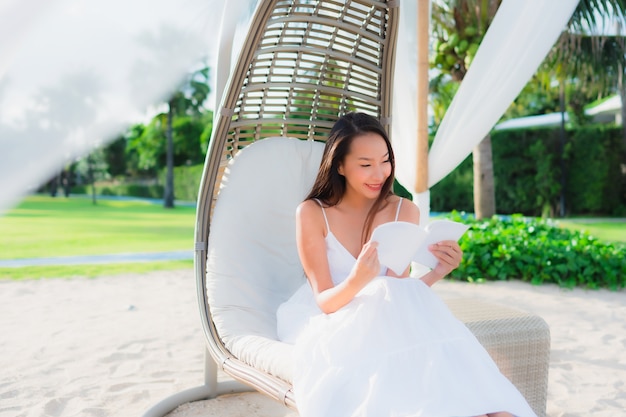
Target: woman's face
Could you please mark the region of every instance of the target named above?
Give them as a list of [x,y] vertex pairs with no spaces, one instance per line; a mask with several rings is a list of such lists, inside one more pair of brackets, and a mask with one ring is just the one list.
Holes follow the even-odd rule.
[[377,198],[386,180],[391,174],[391,163],[389,158],[389,154],[385,140],[377,133],[370,132],[354,137],[350,145],[350,149],[339,167],[338,172],[345,177],[346,183],[346,193],[357,193],[367,198],[373,199]]

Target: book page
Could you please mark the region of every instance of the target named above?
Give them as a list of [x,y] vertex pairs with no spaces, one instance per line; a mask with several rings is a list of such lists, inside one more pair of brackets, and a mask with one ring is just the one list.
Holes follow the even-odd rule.
[[432,269],[436,266],[437,260],[428,249],[429,245],[445,240],[451,240],[458,241],[470,226],[449,220],[435,220],[424,228],[412,223],[399,221],[385,223],[375,228],[372,233],[371,240],[378,242],[378,255],[380,263],[399,275],[414,261]]
[[377,250],[380,264],[394,271],[398,276],[408,267],[417,249],[426,237],[426,233],[424,229],[417,225],[409,222],[396,221],[382,224],[375,228],[372,233],[371,240],[378,242],[378,246]]
[[437,265],[437,260],[428,249],[429,245],[445,240],[449,240],[458,241],[469,228],[470,226],[449,220],[434,220],[425,227],[426,237],[417,249],[412,259],[413,261],[426,266],[432,269]]

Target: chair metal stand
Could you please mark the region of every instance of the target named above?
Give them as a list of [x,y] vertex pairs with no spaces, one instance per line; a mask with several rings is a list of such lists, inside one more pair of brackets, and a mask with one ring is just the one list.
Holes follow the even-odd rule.
[[141,417],[162,417],[171,412],[179,406],[186,403],[205,400],[214,398],[220,395],[245,392],[251,392],[255,390],[249,386],[234,380],[232,381],[218,381],[218,369],[217,365],[207,350],[205,350],[204,384],[203,385],[188,389],[174,394],[161,400],[145,412]]

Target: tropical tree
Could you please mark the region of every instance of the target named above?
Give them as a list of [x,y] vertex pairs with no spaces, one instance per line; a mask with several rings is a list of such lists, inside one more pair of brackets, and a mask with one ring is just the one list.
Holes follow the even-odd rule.
[[[624,1],[606,2],[597,2],[581,1],[570,22],[568,30],[564,31],[539,70],[554,80],[558,80],[561,112],[569,111],[571,124],[582,125],[589,123],[590,119],[585,112],[585,105],[597,99],[619,91],[623,104],[626,93],[623,83],[625,57],[624,38],[619,36],[620,28],[624,21]],[[565,190],[566,148],[567,136],[562,123],[561,130],[561,152],[559,202],[559,213],[562,217],[566,212]],[[622,122],[624,143],[624,149],[626,149],[626,126]],[[626,109],[622,105],[622,116],[626,115]],[[613,25],[617,26],[614,34],[609,33],[614,29]]]
[[126,148],[127,166],[131,174],[138,175],[145,173],[156,175],[161,168],[166,167],[164,194],[164,207],[169,208],[174,207],[173,166],[178,165],[198,164],[203,162],[209,137],[212,127],[212,112],[202,107],[210,92],[209,81],[209,69],[207,65],[203,65],[199,69],[189,72],[179,85],[178,89],[171,94],[164,106],[165,110],[155,115],[148,124],[136,124],[129,129],[126,134]]
[[[603,34],[597,34],[586,31],[575,32],[569,31],[563,33],[552,52],[546,61],[550,66],[557,69],[560,77],[566,82],[577,83],[577,88],[572,90],[572,97],[567,101],[576,106],[576,93],[585,95],[587,99],[597,99],[616,93],[620,96],[622,103],[626,102],[626,83],[624,79],[626,66],[626,39],[620,35],[622,22],[618,19],[616,24],[615,33]],[[622,120],[626,120],[626,107],[622,106]],[[624,130],[624,143],[626,146],[626,123],[622,123]]]
[[172,94],[167,102],[168,106],[168,110],[166,120],[166,178],[164,190],[164,207],[169,208],[174,208],[174,183],[173,179],[174,153],[173,125],[175,116],[199,117],[202,113],[203,105],[207,98],[210,92],[209,81],[209,67],[206,64],[199,69],[190,73],[183,81],[179,88]]

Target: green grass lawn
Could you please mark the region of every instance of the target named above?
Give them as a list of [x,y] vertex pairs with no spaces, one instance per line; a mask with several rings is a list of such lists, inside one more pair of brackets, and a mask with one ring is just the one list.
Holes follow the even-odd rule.
[[187,269],[191,270],[193,266],[193,260],[181,260],[177,261],[166,261],[127,263],[98,264],[62,265],[40,266],[32,266],[9,268],[0,268],[0,279],[22,280],[27,279],[61,278],[84,277],[94,278],[98,276],[115,275],[134,273],[138,274],[159,271],[163,271],[181,269]]
[[[142,201],[98,200],[95,206],[89,198],[75,197],[50,197],[37,195],[28,197],[18,206],[0,218],[0,259],[15,259],[124,253],[193,250],[193,241],[195,221],[195,207],[177,207],[173,209],[165,209],[160,205]],[[140,272],[157,269],[191,266],[193,261],[173,261],[109,265],[84,265],[12,268],[0,268],[0,278],[16,278],[50,276],[68,276],[83,275],[90,276],[109,273]]]
[[617,242],[626,243],[626,221],[622,222],[614,221],[610,222],[606,221],[600,221],[596,222],[594,221],[576,220],[574,221],[562,220],[558,223],[566,229],[584,231],[590,234],[600,240],[610,242]]
[[[53,197],[35,195],[28,197],[18,206],[0,218],[0,259],[16,259],[125,253],[193,250],[193,241],[195,222],[195,207],[177,207],[173,209],[164,209],[162,205],[138,200],[99,200],[94,206],[89,198],[77,197]],[[192,268],[193,261],[176,261],[83,265],[39,266],[12,268],[0,268],[0,278],[18,279],[52,277],[92,276],[184,268]],[[584,230],[603,241],[626,243],[626,222],[586,222],[582,220],[560,220],[559,225],[566,228]]]

